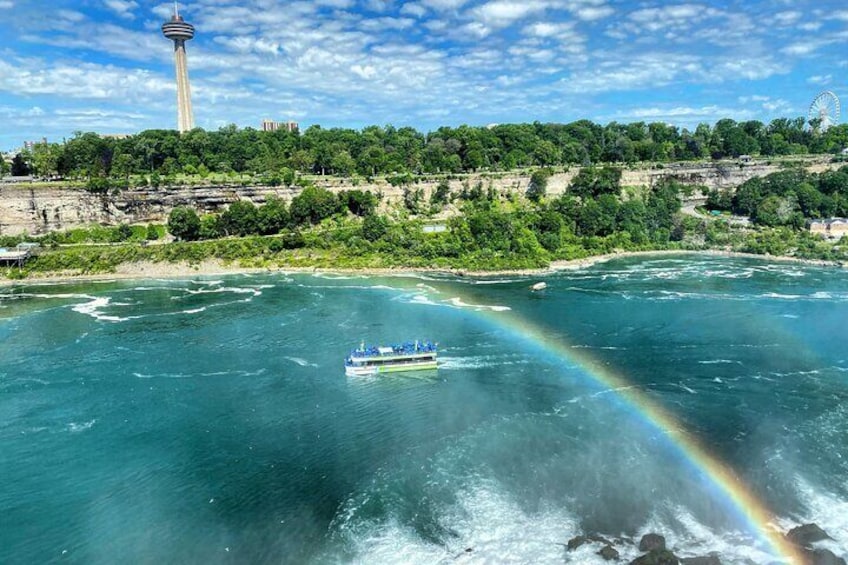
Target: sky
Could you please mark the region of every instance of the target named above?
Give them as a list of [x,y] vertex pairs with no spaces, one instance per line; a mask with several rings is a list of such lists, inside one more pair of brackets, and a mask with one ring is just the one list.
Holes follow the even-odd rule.
[[[180,14],[197,28],[195,39],[186,44],[196,126],[212,130],[228,124],[258,128],[263,118],[329,127],[410,126],[426,132],[445,125],[591,120],[599,123],[660,121],[688,128],[726,118],[769,121],[777,117],[805,116],[814,97],[825,89],[846,95],[848,4],[827,0],[752,0],[745,2],[695,2],[592,0],[188,0],[179,4]],[[176,129],[176,93],[172,43],[161,35],[160,26],[174,10],[173,3],[142,0],[0,0],[0,150],[18,147],[26,140],[61,141],[79,131],[126,134],[154,128]]]

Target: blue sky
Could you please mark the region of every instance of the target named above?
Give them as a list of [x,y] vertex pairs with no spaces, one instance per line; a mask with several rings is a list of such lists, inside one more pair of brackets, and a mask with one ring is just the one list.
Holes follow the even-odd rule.
[[[824,89],[846,94],[848,6],[837,2],[786,0],[710,3],[653,1],[577,0],[193,0],[180,3],[180,11],[198,30],[187,49],[196,125],[212,130],[229,123],[257,127],[262,118],[357,128],[372,124],[410,125],[425,131],[444,125],[545,121],[565,122],[586,118],[599,122],[662,121],[685,127],[729,117],[739,120],[805,116],[811,100]],[[158,29],[173,9],[173,3],[138,0],[0,0],[0,149],[11,149],[30,139],[60,140],[78,130],[120,134],[176,126],[175,91],[172,45]]]

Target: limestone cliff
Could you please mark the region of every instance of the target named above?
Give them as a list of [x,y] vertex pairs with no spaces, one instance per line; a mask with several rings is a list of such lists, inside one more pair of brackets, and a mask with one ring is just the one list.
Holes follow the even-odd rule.
[[[0,182],[0,235],[39,234],[93,224],[103,224],[165,222],[172,207],[183,205],[194,207],[199,213],[222,211],[229,203],[242,199],[261,205],[270,193],[289,201],[300,192],[300,188],[250,186],[246,187],[216,186],[153,188],[136,188],[109,195],[90,194],[84,190],[36,185],[4,183]],[[660,179],[673,178],[683,183],[714,188],[735,188],[750,178],[764,176],[781,170],[778,165],[756,164],[667,164],[663,168],[623,170],[622,186],[651,186]],[[481,181],[485,190],[491,187],[499,191],[525,191],[529,183],[529,174],[509,173],[468,174],[450,182],[452,192],[459,192],[465,182],[471,187]],[[349,179],[327,177],[316,181],[317,185],[335,192],[356,189],[380,193],[388,203],[403,198],[403,187],[394,187],[384,180],[355,184]],[[579,169],[575,168],[567,172],[553,175],[548,182],[548,195],[564,193]],[[435,188],[439,179],[421,181],[411,186],[414,190],[422,189],[426,198]],[[808,165],[808,171],[819,172],[832,166],[827,163],[819,162]]]

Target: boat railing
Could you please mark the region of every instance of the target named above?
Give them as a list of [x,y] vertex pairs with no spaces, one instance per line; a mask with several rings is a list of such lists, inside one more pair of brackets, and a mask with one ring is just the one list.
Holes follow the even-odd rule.
[[363,346],[350,352],[350,358],[361,358],[378,357],[400,355],[410,355],[422,353],[432,353],[437,352],[437,344],[427,341],[421,342],[408,342],[401,344],[393,344],[390,346],[391,352],[386,352],[384,347],[382,352],[379,346]]

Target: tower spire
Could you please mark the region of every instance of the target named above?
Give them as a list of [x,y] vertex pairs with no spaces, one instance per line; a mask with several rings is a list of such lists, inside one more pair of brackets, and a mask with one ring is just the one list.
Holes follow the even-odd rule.
[[193,38],[195,33],[194,26],[183,20],[178,11],[178,3],[174,1],[174,14],[171,20],[162,25],[162,31],[166,38],[174,42],[177,91],[177,127],[180,132],[185,132],[193,129],[194,125],[187,65],[185,43]]

